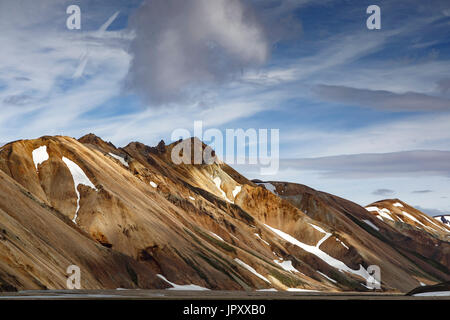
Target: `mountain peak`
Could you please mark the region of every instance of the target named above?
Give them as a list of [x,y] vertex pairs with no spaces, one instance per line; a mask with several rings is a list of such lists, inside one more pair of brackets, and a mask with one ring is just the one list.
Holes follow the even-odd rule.
[[107,142],[103,140],[103,139],[92,133],[90,133],[85,135],[78,139],[79,142],[86,145],[90,145],[95,147],[97,149],[105,153],[112,152],[116,150],[117,150],[116,146],[110,142]]

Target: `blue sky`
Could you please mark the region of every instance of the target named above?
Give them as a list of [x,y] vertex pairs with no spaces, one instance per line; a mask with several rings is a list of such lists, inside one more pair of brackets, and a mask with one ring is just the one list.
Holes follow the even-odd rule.
[[[383,198],[397,197],[432,214],[450,211],[450,3],[446,0],[425,2],[412,0],[380,1],[245,0],[60,1],[52,0],[7,0],[0,3],[0,109],[0,142],[6,142],[18,139],[60,134],[77,137],[92,132],[120,146],[137,140],[153,146],[161,139],[170,142],[171,131],[178,128],[193,129],[194,120],[202,120],[207,128],[280,129],[280,170],[276,176],[261,177],[256,168],[241,168],[248,177],[297,182],[347,198],[364,205]],[[81,7],[81,30],[67,30],[66,7],[75,3]],[[381,7],[381,30],[368,30],[366,8],[373,3]]]

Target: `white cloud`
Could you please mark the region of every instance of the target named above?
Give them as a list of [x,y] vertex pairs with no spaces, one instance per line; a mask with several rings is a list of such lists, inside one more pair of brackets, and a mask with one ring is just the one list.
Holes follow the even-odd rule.
[[450,100],[442,97],[426,95],[426,94],[415,92],[396,93],[385,90],[372,90],[355,88],[343,86],[318,85],[313,89],[319,98],[325,101],[348,104],[357,106],[368,107],[391,111],[446,111],[450,110]]
[[[131,58],[125,49],[132,35],[118,31],[101,33],[94,31],[83,31],[70,31],[66,29],[64,22],[67,16],[62,2],[52,1],[42,1],[37,5],[35,1],[1,2],[12,12],[9,16],[2,12],[3,23],[10,22],[4,33],[8,36],[2,38],[0,57],[0,106],[0,136],[6,141],[34,137],[38,135],[67,133],[81,126],[80,115],[93,110],[106,101],[119,94],[121,89],[121,80],[126,76]],[[88,51],[89,55],[85,69],[78,79],[72,79],[82,57],[86,56]],[[24,20],[23,14],[34,9],[41,14]],[[105,21],[99,20],[97,25],[90,30],[97,30]],[[59,27],[55,27],[55,21],[62,22]],[[13,23],[19,21],[18,26]]]

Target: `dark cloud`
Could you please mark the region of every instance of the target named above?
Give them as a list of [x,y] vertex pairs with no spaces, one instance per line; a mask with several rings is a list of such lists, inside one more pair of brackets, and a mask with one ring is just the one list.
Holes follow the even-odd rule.
[[450,100],[445,98],[437,97],[415,92],[408,92],[400,94],[383,90],[376,90],[360,89],[344,86],[318,85],[312,90],[319,98],[325,101],[340,103],[364,107],[394,111],[450,111]]
[[151,102],[159,104],[175,101],[192,95],[199,91],[199,87],[203,89],[232,78],[242,72],[243,68],[260,65],[265,62],[269,55],[269,42],[263,28],[254,11],[240,0],[153,0],[145,2],[130,19],[130,26],[136,34],[130,48],[133,58],[128,79],[128,85]]
[[138,93],[152,104],[165,104],[182,100],[186,102],[190,97],[199,100],[198,96],[216,88],[215,86],[240,77],[245,69],[260,67],[268,60],[272,47],[278,43],[302,36],[302,25],[295,10],[314,1],[310,0],[183,0],[145,0],[142,5],[129,19],[129,28],[133,30],[136,36],[129,47],[133,58],[127,81],[128,88]]
[[431,190],[415,190],[417,191],[413,191],[412,193],[417,194],[424,194],[434,192]]
[[33,100],[32,97],[26,94],[20,94],[16,95],[12,95],[7,97],[3,99],[3,103],[11,105],[20,106],[22,106],[28,104]]
[[321,172],[324,176],[332,178],[362,178],[385,177],[412,176],[441,176],[450,177],[450,151],[428,151],[411,151],[387,153],[345,155],[314,158],[283,160],[280,161],[280,168],[284,169],[291,168]]
[[373,195],[384,196],[389,196],[394,194],[396,192],[393,190],[389,189],[385,189],[381,188],[383,189],[378,189],[372,192]]
[[23,77],[19,76],[21,77],[15,77],[15,80],[20,81],[31,81],[31,79],[27,77]]

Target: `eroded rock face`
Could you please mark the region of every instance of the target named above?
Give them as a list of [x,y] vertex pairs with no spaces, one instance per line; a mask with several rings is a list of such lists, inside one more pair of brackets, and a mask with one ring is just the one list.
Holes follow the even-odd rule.
[[[83,288],[106,288],[123,287],[158,288],[171,287],[158,274],[178,285],[193,284],[210,289],[249,290],[273,288],[284,290],[291,288],[325,291],[366,290],[367,266],[378,264],[383,272],[382,289],[392,291],[409,291],[420,283],[435,283],[448,280],[448,242],[439,239],[442,252],[424,256],[427,247],[437,244],[425,236],[414,236],[382,221],[365,209],[349,201],[296,184],[252,182],[222,162],[175,165],[171,160],[171,152],[178,142],[170,145],[161,142],[154,148],[135,142],[119,149],[91,134],[78,140],[66,137],[45,137],[34,140],[19,141],[6,145],[0,153],[0,288],[32,289],[41,288],[65,288],[67,265],[79,265],[85,278]],[[397,249],[402,241],[418,250]]]

